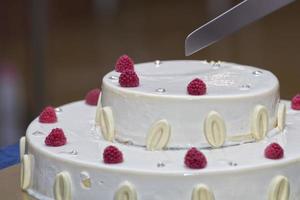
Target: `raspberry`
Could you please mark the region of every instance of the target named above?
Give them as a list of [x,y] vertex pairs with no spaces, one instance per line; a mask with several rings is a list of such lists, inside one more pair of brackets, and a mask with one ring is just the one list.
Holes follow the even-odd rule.
[[111,145],[109,146],[104,149],[103,156],[104,163],[111,164],[115,164],[124,162],[123,161],[123,157],[122,152],[116,147]]
[[100,93],[101,93],[100,89],[96,88],[96,89],[91,90],[86,94],[85,99],[86,104],[91,105],[97,105]]
[[201,169],[206,167],[207,163],[207,161],[205,156],[202,152],[198,151],[194,146],[193,148],[189,149],[185,156],[184,161],[185,165],[190,168],[195,169]]
[[277,143],[271,143],[271,144],[267,146],[264,152],[266,158],[273,159],[281,159],[284,155],[284,151],[282,147]]
[[121,55],[123,56],[119,57],[116,63],[115,68],[116,71],[122,73],[128,70],[133,71],[134,71],[134,63],[132,59],[127,55]]
[[190,82],[187,87],[188,94],[193,95],[204,95],[206,92],[206,85],[201,79],[197,78],[196,78]]
[[135,72],[133,71],[126,71],[122,73],[121,74],[119,78],[119,84],[123,87],[137,87],[139,84],[139,78]]
[[291,104],[292,109],[296,110],[300,110],[300,94],[298,94],[292,98],[292,106]]
[[57,122],[57,118],[54,108],[50,106],[47,106],[41,113],[39,117],[39,122],[44,123],[53,123]]
[[48,146],[61,146],[66,144],[67,140],[62,129],[58,128],[54,128],[56,129],[52,129],[52,130],[48,136],[47,136],[45,140],[45,144]]

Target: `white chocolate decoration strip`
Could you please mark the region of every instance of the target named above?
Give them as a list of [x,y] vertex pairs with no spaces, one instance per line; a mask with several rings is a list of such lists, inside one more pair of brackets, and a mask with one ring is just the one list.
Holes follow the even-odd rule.
[[207,141],[211,146],[216,148],[220,147],[224,144],[226,137],[226,128],[225,123],[221,115],[218,113],[214,111],[211,111],[206,118],[204,122],[204,134]]
[[269,187],[268,198],[268,200],[289,200],[290,190],[290,185],[288,180],[286,177],[279,175],[274,178],[273,179]]
[[100,123],[100,116],[101,112],[100,114],[102,108],[101,97],[102,92],[101,94],[100,92],[99,96],[96,109],[96,114],[95,121],[96,125],[98,125],[99,127]]
[[196,185],[193,190],[192,195],[192,200],[214,200],[215,198],[213,193],[210,189],[210,188],[203,184],[198,184],[200,185]]
[[70,200],[72,199],[71,188],[71,180],[70,176],[68,172],[63,171],[56,175],[54,186],[54,194],[55,200]]
[[130,183],[126,181],[125,182],[121,184],[119,188],[116,192],[115,195],[114,200],[137,200],[137,194],[134,186]]
[[20,176],[21,188],[22,190],[26,190],[30,187],[32,179],[32,168],[31,170],[32,164],[31,157],[29,155],[25,154],[22,159],[21,162],[21,169]]
[[258,141],[264,139],[268,131],[269,119],[268,112],[265,106],[259,105],[257,105],[254,110],[251,121],[251,131],[253,135],[254,138]]
[[278,108],[277,115],[277,125],[278,129],[282,131],[285,127],[286,119],[286,105],[284,103],[280,103]]
[[161,150],[166,147],[170,139],[171,132],[171,128],[167,120],[163,119],[156,122],[151,126],[150,130],[146,139],[146,146],[147,150],[152,150],[150,151],[157,150]]
[[[99,113],[96,115],[99,115],[99,122],[102,134],[104,139],[108,141],[113,141],[115,137],[115,133],[114,120],[112,111],[110,107],[104,107],[99,109]],[[98,124],[97,120],[96,123],[97,124]]]
[[25,155],[26,145],[26,137],[24,136],[20,138],[19,145],[19,152],[20,156],[19,154],[20,157],[20,161],[22,161],[23,157],[24,153]]

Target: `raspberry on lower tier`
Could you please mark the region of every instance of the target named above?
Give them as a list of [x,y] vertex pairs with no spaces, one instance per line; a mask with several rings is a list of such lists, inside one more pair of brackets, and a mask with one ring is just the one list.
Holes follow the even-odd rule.
[[194,147],[190,149],[189,149],[185,156],[184,162],[187,167],[193,169],[200,169],[205,168],[207,164],[207,160],[204,154],[198,150]]
[[107,147],[104,150],[103,155],[103,159],[104,163],[111,164],[115,164],[124,162],[123,161],[123,156],[122,152],[116,147],[111,145]]
[[48,106],[44,108],[44,109],[39,116],[39,122],[44,123],[53,123],[57,122],[57,118],[55,110],[52,106]]

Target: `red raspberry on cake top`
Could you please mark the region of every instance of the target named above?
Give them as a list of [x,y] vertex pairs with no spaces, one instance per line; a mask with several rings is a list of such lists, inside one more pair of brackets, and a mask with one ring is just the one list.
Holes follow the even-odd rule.
[[128,71],[126,70],[134,71],[134,63],[132,59],[127,55],[126,54],[121,56],[120,56],[117,61],[115,67],[115,71],[122,73],[123,72]]
[[300,110],[300,94],[295,95],[292,99],[292,103],[291,101],[292,104],[291,105],[292,109],[296,110]]
[[103,155],[103,159],[104,163],[111,164],[115,164],[124,162],[123,161],[123,156],[122,152],[116,147],[111,145],[107,147],[104,150]]
[[269,159],[279,159],[283,158],[284,154],[284,151],[282,147],[277,143],[271,143],[271,144],[267,146],[264,152],[265,157]]
[[39,122],[44,123],[53,123],[57,122],[57,118],[55,110],[52,106],[47,106],[47,108],[46,106],[40,114],[39,117]]
[[64,133],[62,129],[58,128],[54,128],[56,129],[52,129],[52,130],[48,136],[47,136],[45,140],[45,144],[48,146],[53,146],[55,147],[65,145],[67,141],[67,138],[66,138]]
[[206,84],[201,79],[197,78],[196,78],[190,82],[187,87],[188,94],[193,95],[204,95],[206,92]]
[[85,99],[86,104],[94,106],[97,105],[99,97],[100,96],[101,90],[97,88],[91,90],[86,94]]
[[139,86],[139,78],[135,72],[133,71],[124,71],[126,72],[122,72],[119,78],[119,83],[121,87],[135,87]]
[[186,154],[184,160],[185,165],[189,168],[194,169],[200,169],[205,168],[207,164],[207,160],[205,156],[202,152],[198,150],[194,147],[190,149],[189,149]]

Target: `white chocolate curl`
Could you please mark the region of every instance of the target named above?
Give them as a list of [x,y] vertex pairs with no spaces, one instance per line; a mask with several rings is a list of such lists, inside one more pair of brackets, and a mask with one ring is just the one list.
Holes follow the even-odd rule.
[[253,135],[254,138],[258,141],[264,139],[264,138],[266,135],[268,130],[269,120],[268,112],[265,106],[259,105],[257,105],[254,110],[251,121],[251,131]]
[[289,200],[290,190],[290,185],[288,179],[285,177],[280,175],[273,178],[273,179],[269,187],[268,198],[268,200]]
[[70,176],[68,172],[63,171],[56,175],[54,186],[54,194],[55,200],[70,200],[72,199],[71,190],[71,180]]
[[215,198],[213,193],[207,186],[203,184],[198,184],[200,185],[196,185],[193,190],[192,196],[192,200],[214,200]]
[[282,131],[285,127],[286,119],[286,105],[284,103],[280,103],[278,108],[277,115],[277,125],[278,129]]
[[112,111],[110,107],[104,107],[99,109],[99,122],[102,134],[104,139],[108,141],[113,141],[115,137],[115,133],[114,120]]
[[135,189],[133,185],[130,183],[126,181],[127,182],[122,183],[121,185],[115,194],[114,200],[137,200],[137,194]]
[[21,162],[21,172],[20,176],[21,188],[22,190],[26,190],[30,187],[31,183],[32,175],[31,165],[32,167],[31,159],[29,155],[25,154],[26,155],[23,155]]
[[23,155],[25,154],[26,146],[26,138],[24,135],[22,138],[21,136],[19,143],[19,147],[20,161],[23,159]]
[[213,147],[217,148],[222,146],[224,144],[226,137],[226,128],[225,123],[221,115],[218,113],[214,111],[211,111],[206,118],[204,122],[204,134],[208,143]]
[[150,151],[156,150],[160,150],[166,147],[170,139],[171,131],[170,125],[169,124],[167,120],[163,119],[158,121],[151,126],[150,130],[146,139],[146,146],[147,150],[152,150]]

